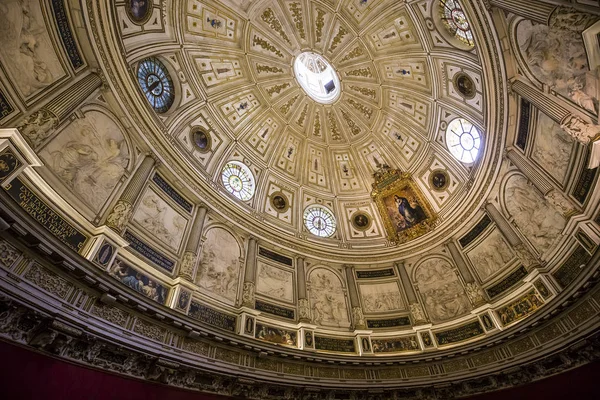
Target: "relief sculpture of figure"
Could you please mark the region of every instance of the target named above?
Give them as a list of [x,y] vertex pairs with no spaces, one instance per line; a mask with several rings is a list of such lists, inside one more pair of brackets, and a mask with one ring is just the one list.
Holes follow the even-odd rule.
[[50,42],[41,11],[40,4],[34,0],[6,0],[0,3],[0,34],[2,38],[2,45],[0,52],[4,59],[4,63],[13,74],[15,80],[20,90],[27,96],[39,89],[49,85],[55,80],[62,71],[58,60]]

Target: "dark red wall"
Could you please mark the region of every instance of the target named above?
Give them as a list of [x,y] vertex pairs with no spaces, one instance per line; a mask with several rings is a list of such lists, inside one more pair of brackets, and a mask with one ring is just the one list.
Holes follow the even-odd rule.
[[[123,377],[83,367],[65,362],[12,345],[0,341],[0,398],[8,400],[108,400],[226,400],[226,397],[203,394],[196,392],[180,390],[165,386]],[[521,387],[475,396],[470,400],[555,400],[577,400],[600,399],[600,363],[596,362],[556,376]]]

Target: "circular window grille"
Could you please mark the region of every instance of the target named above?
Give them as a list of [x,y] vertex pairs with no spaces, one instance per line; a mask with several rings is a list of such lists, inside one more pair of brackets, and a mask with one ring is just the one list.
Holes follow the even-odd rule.
[[481,144],[481,135],[478,129],[470,122],[462,118],[457,118],[450,122],[446,130],[446,141],[448,148],[452,155],[460,161],[466,163],[473,163],[477,158]]
[[473,34],[464,12],[459,4],[456,0],[440,0],[440,6],[441,18],[444,24],[450,33],[469,46],[474,46]]
[[303,217],[306,228],[313,234],[320,237],[330,237],[335,233],[336,227],[336,220],[330,209],[320,205],[311,205],[305,209]]
[[245,165],[236,161],[231,161],[225,165],[222,171],[222,180],[223,184],[227,190],[229,192],[240,200],[247,201],[253,197],[255,190],[255,182],[254,177],[249,168]]
[[175,99],[173,82],[164,64],[154,57],[150,57],[140,62],[137,74],[138,82],[145,96],[154,110],[158,113],[164,113],[168,111],[173,104]]

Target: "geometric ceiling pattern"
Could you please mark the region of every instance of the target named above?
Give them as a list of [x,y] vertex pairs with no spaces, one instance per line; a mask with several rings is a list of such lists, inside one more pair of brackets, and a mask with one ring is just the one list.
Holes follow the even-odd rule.
[[[386,247],[387,240],[383,222],[370,197],[373,173],[384,164],[411,173],[437,214],[451,216],[465,208],[456,208],[456,198],[486,189],[478,185],[464,185],[475,173],[480,160],[472,165],[462,164],[451,156],[445,143],[445,125],[455,117],[464,117],[483,130],[483,89],[480,62],[476,50],[465,50],[448,43],[434,26],[433,19],[440,12],[435,1],[412,2],[347,0],[343,1],[311,0],[298,1],[220,2],[190,0],[181,4],[181,17],[168,22],[174,25],[161,32],[121,30],[124,47],[131,52],[130,63],[136,66],[141,43],[145,51],[162,57],[172,70],[179,83],[180,102],[161,118],[178,143],[177,147],[201,175],[220,183],[220,172],[226,160],[238,160],[249,165],[257,180],[257,192],[252,200],[237,206],[259,215],[277,232],[323,245]],[[320,104],[307,95],[294,76],[293,64],[297,56],[307,50],[324,56],[338,74],[342,94],[331,104]],[[317,238],[309,233],[302,222],[302,211],[315,202],[331,208],[338,220],[338,229],[331,239]],[[204,126],[213,138],[210,152],[198,152],[188,133],[195,126]],[[454,79],[459,74],[468,75],[475,84],[474,95],[467,98],[456,90]],[[449,185],[440,190],[431,185],[431,173],[442,170],[448,177]],[[359,211],[373,220],[368,229],[358,229],[350,220]],[[283,194],[290,206],[280,210],[273,206],[272,194]],[[122,25],[130,24],[124,15]]]

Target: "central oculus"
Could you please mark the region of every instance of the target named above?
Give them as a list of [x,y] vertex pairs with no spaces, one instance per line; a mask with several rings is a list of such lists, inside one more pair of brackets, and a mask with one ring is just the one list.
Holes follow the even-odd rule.
[[330,104],[336,101],[340,94],[340,81],[336,72],[327,60],[321,55],[311,52],[303,52],[296,57],[294,64],[294,73],[299,84],[310,97],[317,102],[323,104]]

